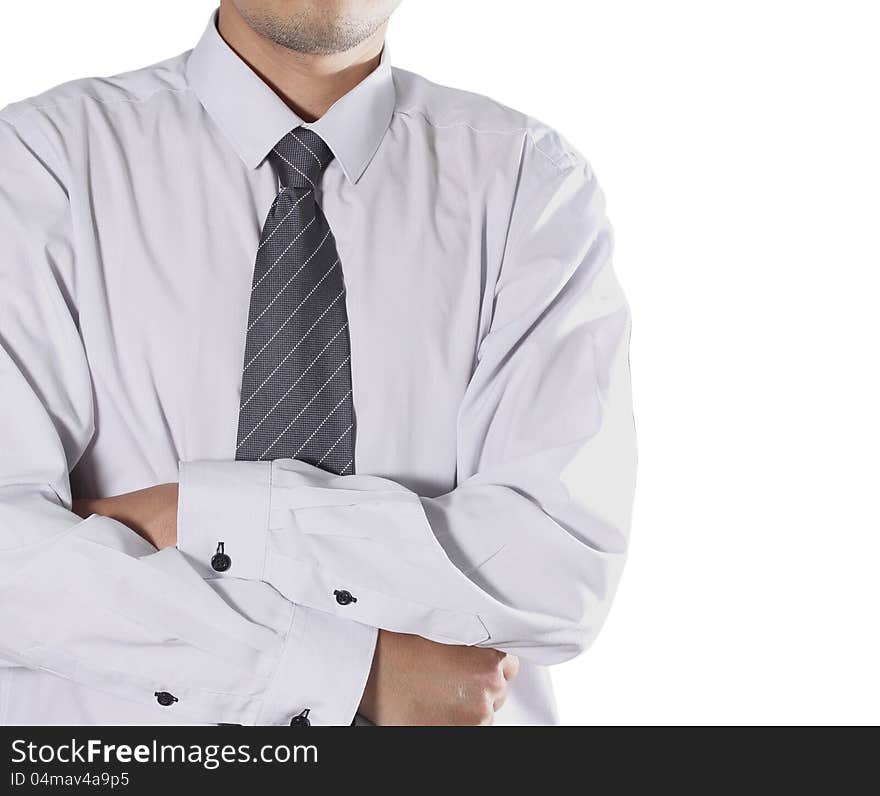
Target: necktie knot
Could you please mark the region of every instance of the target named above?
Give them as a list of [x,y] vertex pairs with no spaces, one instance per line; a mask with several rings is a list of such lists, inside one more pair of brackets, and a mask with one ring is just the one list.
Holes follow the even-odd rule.
[[333,153],[320,136],[311,130],[301,127],[297,127],[280,140],[273,149],[269,157],[276,169],[283,187],[315,188],[320,181],[323,171],[333,158]]

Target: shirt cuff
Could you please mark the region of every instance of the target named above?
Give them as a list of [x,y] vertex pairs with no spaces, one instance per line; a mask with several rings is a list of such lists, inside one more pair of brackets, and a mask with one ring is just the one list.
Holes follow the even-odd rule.
[[263,580],[267,547],[271,486],[271,462],[265,461],[200,461],[179,463],[178,535],[177,547],[203,578],[228,577]]
[[[232,578],[256,581],[263,580],[269,529],[271,462],[180,462],[179,474],[180,488],[178,511],[178,549],[204,579]],[[276,672],[263,700],[257,724],[285,725],[305,711],[312,725],[349,725],[355,717],[372,663],[377,634],[376,628],[301,605],[293,605],[290,626]],[[216,559],[220,544],[225,561]]]
[[305,715],[314,726],[349,726],[355,718],[371,668],[378,629],[296,605],[291,628],[279,668],[266,696],[258,724],[288,725],[295,716]]

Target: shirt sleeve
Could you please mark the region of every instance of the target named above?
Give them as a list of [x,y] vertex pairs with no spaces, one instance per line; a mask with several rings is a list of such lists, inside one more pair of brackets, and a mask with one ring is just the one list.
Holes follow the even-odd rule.
[[0,490],[0,656],[6,664],[42,670],[177,716],[182,723],[284,724],[307,707],[313,723],[348,724],[355,715],[372,659],[376,629],[290,602],[265,583],[252,584],[246,593],[207,583],[175,548],[159,552],[120,522],[94,515],[83,521],[71,511],[72,499],[69,474],[92,439],[95,421],[89,368],[77,325],[75,303],[62,276],[75,260],[65,180],[48,140],[30,130],[26,140],[17,127],[0,118]]
[[[340,477],[292,459],[258,463],[189,462],[181,465],[180,549],[197,565],[206,568],[219,538],[234,562],[228,575],[265,580],[294,601],[389,630],[412,633],[445,643],[492,646],[546,665],[563,661],[584,650],[595,636],[609,608],[625,559],[635,477],[635,442],[628,357],[630,318],[628,306],[611,267],[612,239],[601,192],[588,164],[575,154],[554,160],[530,142],[525,149],[502,265],[494,285],[492,322],[479,346],[476,364],[458,414],[457,487],[439,498],[422,496],[388,479],[362,474]],[[229,494],[248,496],[230,514]]]

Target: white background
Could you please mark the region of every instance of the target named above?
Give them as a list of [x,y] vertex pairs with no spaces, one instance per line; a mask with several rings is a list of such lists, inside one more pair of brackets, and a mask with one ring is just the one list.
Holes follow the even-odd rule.
[[[556,669],[561,715],[567,723],[877,723],[880,719],[880,576],[878,372],[880,340],[880,131],[876,2],[848,0],[711,0],[540,0],[406,0],[391,25],[393,63],[435,80],[492,96],[558,127],[591,160],[604,186],[617,235],[617,269],[635,314],[631,353],[641,462],[629,565],[605,630],[585,657]],[[4,3],[0,17],[0,106],[74,77],[118,72],[163,59],[195,45],[214,1],[43,0],[38,3]]]

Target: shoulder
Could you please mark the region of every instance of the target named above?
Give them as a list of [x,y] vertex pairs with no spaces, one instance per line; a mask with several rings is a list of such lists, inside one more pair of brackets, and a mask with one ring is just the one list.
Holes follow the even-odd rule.
[[61,122],[91,111],[110,111],[114,108],[127,105],[141,105],[186,91],[185,65],[188,52],[143,68],[107,77],[89,77],[69,81],[39,94],[10,104],[0,111],[0,120],[16,128],[44,121]]
[[488,144],[497,144],[504,140],[527,149],[533,149],[536,155],[561,172],[587,165],[585,157],[558,131],[536,118],[480,94],[436,84],[414,73],[394,67],[393,72],[397,97],[395,113],[436,130],[460,130],[475,138],[486,139]]

